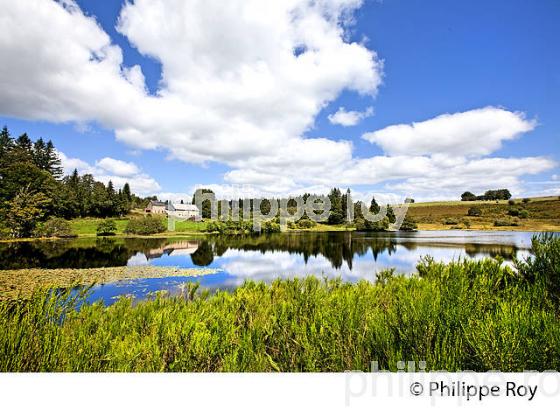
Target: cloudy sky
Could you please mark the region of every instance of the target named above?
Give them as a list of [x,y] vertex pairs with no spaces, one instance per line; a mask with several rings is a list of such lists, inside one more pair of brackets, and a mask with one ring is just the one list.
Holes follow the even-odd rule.
[[190,195],[197,186],[210,187],[223,196],[264,195],[275,196],[305,192],[325,192],[330,186],[351,187],[358,197],[370,194],[408,196],[426,200],[458,197],[466,189],[477,193],[492,188],[508,188],[517,196],[560,194],[559,168],[560,112],[560,2],[554,0],[533,2],[518,0],[489,1],[347,0],[145,0],[123,1],[71,0],[0,0],[0,125],[7,125],[14,136],[27,131],[31,138],[52,138],[68,170],[76,168],[119,186],[128,180],[135,192],[174,198]]

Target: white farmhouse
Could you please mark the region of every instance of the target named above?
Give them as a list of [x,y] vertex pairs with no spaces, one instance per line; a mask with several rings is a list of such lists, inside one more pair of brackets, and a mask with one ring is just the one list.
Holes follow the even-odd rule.
[[166,210],[167,205],[165,202],[157,201],[150,201],[148,205],[145,209],[146,214],[147,213],[154,214],[165,214],[167,210],[167,208]]
[[175,203],[171,204],[170,203],[167,211],[169,217],[170,216],[182,219],[194,219],[200,216],[200,211],[196,205],[179,203]]

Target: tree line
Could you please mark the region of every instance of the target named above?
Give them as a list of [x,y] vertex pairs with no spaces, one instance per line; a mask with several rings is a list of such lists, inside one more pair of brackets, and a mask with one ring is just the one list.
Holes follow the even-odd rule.
[[[281,212],[271,213],[273,201],[286,203],[287,212],[291,215],[296,214],[297,202],[306,203],[312,197],[319,203],[327,199],[330,203],[330,210],[321,222],[330,225],[347,225],[361,231],[383,231],[388,229],[390,224],[395,223],[396,219],[395,213],[391,206],[387,205],[386,216],[379,221],[368,221],[363,214],[362,209],[367,209],[374,214],[378,214],[381,208],[373,195],[369,206],[360,201],[354,202],[349,187],[344,193],[337,187],[331,189],[328,195],[316,195],[308,193],[298,196],[293,196],[286,198],[241,198],[233,200],[217,200],[213,191],[209,189],[200,189],[195,192],[191,203],[198,205],[201,210],[202,219],[211,219],[213,206],[215,215],[222,215],[222,208],[226,202],[230,210],[237,206],[240,218],[244,218],[244,212],[249,212],[249,217],[252,217],[258,203],[260,213],[274,219],[278,219]],[[416,230],[416,225],[411,218],[406,216],[400,230]],[[297,224],[299,228],[308,228],[314,225],[304,223],[310,221],[308,216],[304,215]],[[205,200],[197,200],[197,195],[206,194]],[[320,206],[315,213],[322,214]],[[411,198],[406,202],[414,202]]]
[[487,201],[494,200],[509,200],[512,196],[508,189],[499,189],[495,190],[490,190],[486,191],[483,195],[476,195],[468,191],[464,192],[461,196],[461,201],[470,201],[483,200]]
[[71,175],[64,176],[61,161],[53,143],[40,138],[34,142],[25,133],[16,138],[12,137],[5,126],[0,133],[0,235],[15,237],[26,237],[31,235],[39,223],[53,217],[69,219],[79,217],[112,217],[124,215],[134,207],[145,205],[148,201],[133,194],[128,183],[117,191],[111,181],[106,184],[95,180],[91,174],[80,175],[76,169]]

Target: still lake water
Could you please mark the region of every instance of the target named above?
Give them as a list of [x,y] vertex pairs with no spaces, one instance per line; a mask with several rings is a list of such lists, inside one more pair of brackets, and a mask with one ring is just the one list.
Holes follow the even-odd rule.
[[244,237],[212,237],[189,239],[116,239],[110,238],[28,242],[0,244],[0,269],[21,269],[33,267],[52,268],[83,268],[150,265],[189,268],[205,267],[217,269],[218,273],[194,278],[177,277],[165,278],[139,279],[96,286],[89,297],[90,301],[101,299],[108,304],[124,293],[140,299],[159,289],[177,293],[182,283],[196,281],[208,289],[232,289],[249,280],[269,282],[277,278],[292,278],[313,275],[318,277],[341,278],[346,281],[354,282],[363,279],[373,281],[380,270],[394,268],[400,273],[411,274],[421,256],[430,255],[436,260],[446,262],[463,257],[476,258],[500,256],[507,261],[528,255],[533,232],[512,232],[447,230],[404,233],[357,233],[347,232],[313,233],[304,232]]

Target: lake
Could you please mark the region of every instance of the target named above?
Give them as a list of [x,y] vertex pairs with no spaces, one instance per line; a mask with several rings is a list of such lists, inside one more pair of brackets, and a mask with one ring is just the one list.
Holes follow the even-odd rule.
[[340,278],[345,281],[354,282],[363,279],[373,281],[380,270],[394,268],[398,273],[411,274],[421,256],[429,255],[438,261],[446,262],[460,258],[502,257],[506,261],[529,255],[532,232],[477,231],[447,230],[441,231],[371,233],[341,232],[300,232],[244,237],[223,237],[213,236],[189,239],[169,238],[137,239],[103,238],[7,243],[0,243],[0,269],[51,268],[83,268],[149,265],[189,268],[204,267],[218,269],[217,273],[197,278],[179,277],[128,280],[94,287],[89,300],[102,300],[109,304],[121,295],[133,295],[138,298],[143,298],[155,291],[164,290],[176,293],[185,282],[199,281],[202,287],[212,289],[233,289],[248,280],[269,282],[277,278],[289,278],[310,276]]

